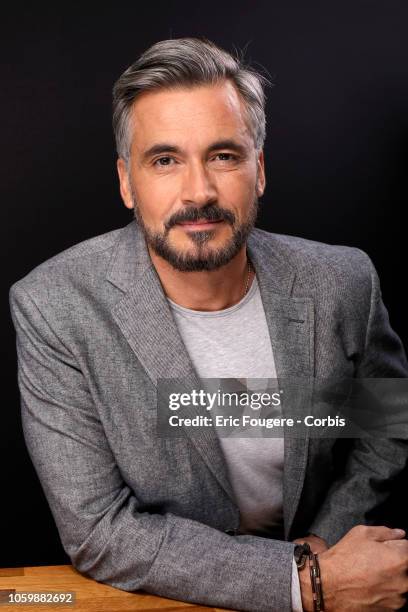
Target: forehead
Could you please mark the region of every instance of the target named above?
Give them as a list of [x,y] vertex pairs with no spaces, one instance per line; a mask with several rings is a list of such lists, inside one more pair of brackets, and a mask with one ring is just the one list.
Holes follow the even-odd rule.
[[131,109],[130,122],[132,149],[141,150],[155,142],[171,142],[180,146],[206,145],[209,141],[227,138],[236,138],[243,142],[252,140],[247,118],[247,114],[243,100],[233,84],[229,81],[225,81],[218,84],[157,90],[141,94],[135,101]]

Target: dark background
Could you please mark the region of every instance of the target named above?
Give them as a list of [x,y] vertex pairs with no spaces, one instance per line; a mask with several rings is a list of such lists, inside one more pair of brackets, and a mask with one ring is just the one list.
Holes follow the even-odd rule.
[[[14,336],[7,300],[9,286],[47,258],[82,240],[127,224],[132,215],[121,203],[117,183],[111,123],[111,87],[123,70],[149,45],[165,37],[206,36],[229,50],[246,47],[246,58],[268,70],[275,85],[268,91],[267,188],[258,225],[266,230],[300,236],[330,243],[356,246],[369,253],[381,277],[384,301],[390,312],[392,325],[407,346],[408,328],[404,291],[406,234],[402,216],[407,198],[408,124],[408,2],[395,0],[311,1],[272,0],[252,2],[169,2],[90,4],[58,4],[48,9],[17,4],[2,15],[1,146],[2,279],[3,381],[1,429],[1,529],[0,566],[67,563],[51,514],[25,449],[20,427]],[[402,526],[408,514],[397,487],[387,507],[387,520]]]

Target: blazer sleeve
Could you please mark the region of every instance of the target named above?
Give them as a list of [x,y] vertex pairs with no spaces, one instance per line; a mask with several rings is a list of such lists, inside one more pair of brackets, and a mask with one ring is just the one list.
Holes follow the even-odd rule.
[[23,429],[26,444],[52,512],[65,550],[78,570],[96,580],[127,591],[143,590],[165,597],[208,605],[250,611],[291,610],[291,582],[294,544],[249,535],[233,536],[196,521],[171,514],[138,513],[138,504],[133,491],[123,481],[84,377],[76,361],[64,342],[51,327],[20,281],[10,289],[10,305],[17,336],[18,371]]
[[[343,477],[333,483],[309,531],[325,539],[332,546],[356,524],[378,524],[378,511],[381,505],[389,496],[393,480],[406,466],[408,454],[408,440],[391,438],[368,437],[355,440],[349,456]],[[355,377],[364,378],[408,378],[408,364],[406,354],[400,338],[391,327],[387,310],[383,302],[378,275],[368,255],[362,251],[356,249],[363,257],[368,267],[371,279],[371,301],[366,328],[365,347],[361,357],[356,364]],[[401,406],[408,406],[408,397],[400,397],[396,392],[388,400],[400,411]]]

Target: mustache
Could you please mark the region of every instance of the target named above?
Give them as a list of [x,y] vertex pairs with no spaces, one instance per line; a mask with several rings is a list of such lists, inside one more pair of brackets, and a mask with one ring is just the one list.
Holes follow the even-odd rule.
[[186,208],[183,210],[175,213],[165,222],[165,229],[168,230],[178,223],[189,222],[195,222],[202,219],[209,221],[225,221],[232,225],[235,223],[235,215],[229,210],[223,208],[215,204],[211,204],[201,208]]

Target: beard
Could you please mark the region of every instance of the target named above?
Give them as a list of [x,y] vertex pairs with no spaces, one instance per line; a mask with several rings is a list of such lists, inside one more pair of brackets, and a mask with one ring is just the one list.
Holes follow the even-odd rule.
[[[237,223],[235,213],[214,203],[199,208],[189,207],[174,214],[166,221],[162,232],[155,232],[145,225],[133,193],[134,216],[144,235],[146,242],[154,252],[173,266],[176,270],[184,272],[197,271],[208,271],[218,269],[231,261],[246,243],[248,237],[255,224],[258,213],[259,205],[258,199],[255,195],[244,221]],[[218,230],[195,230],[187,233],[194,247],[192,251],[183,252],[172,246],[169,237],[169,232],[177,223],[198,221],[203,219],[210,221],[224,221],[232,226],[232,235],[226,243],[218,248],[212,247],[208,244]]]

